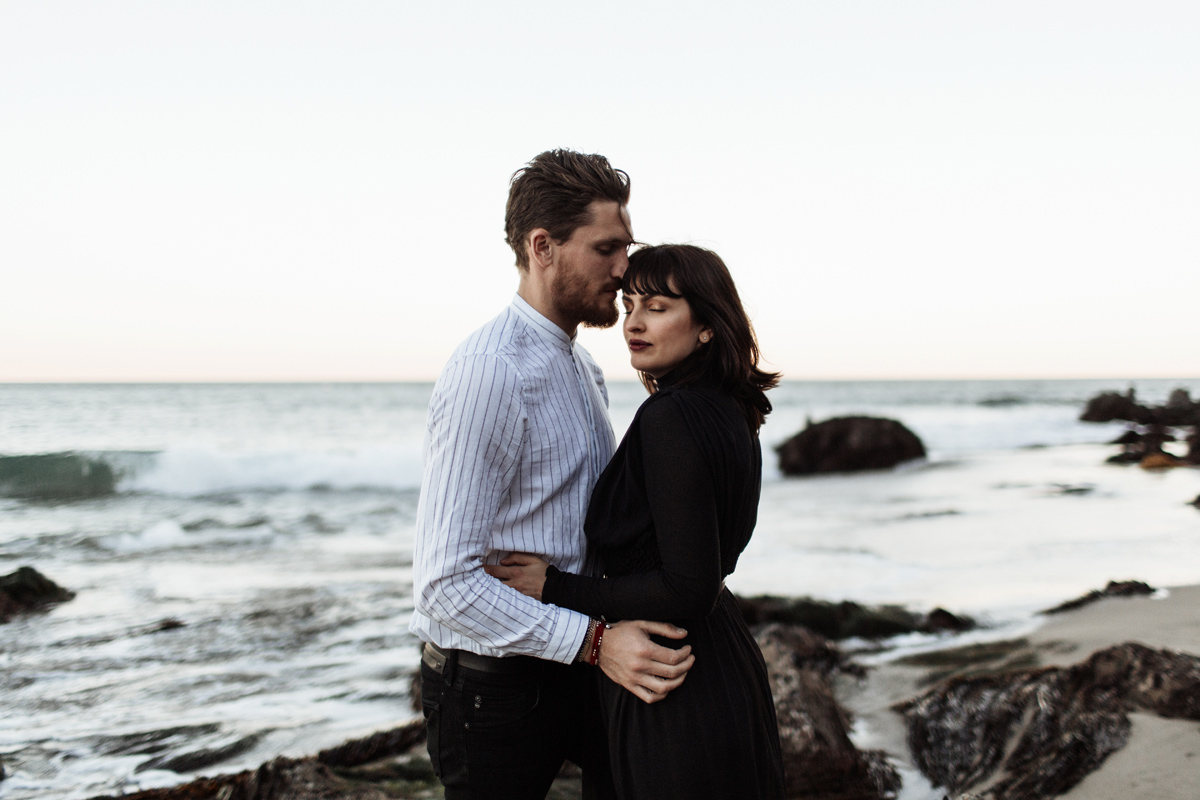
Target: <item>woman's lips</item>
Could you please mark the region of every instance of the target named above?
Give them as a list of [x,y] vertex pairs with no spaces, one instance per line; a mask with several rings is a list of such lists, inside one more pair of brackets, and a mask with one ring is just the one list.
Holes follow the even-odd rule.
[[650,343],[637,339],[631,339],[628,343],[628,348],[632,351],[637,352],[645,349],[649,347]]

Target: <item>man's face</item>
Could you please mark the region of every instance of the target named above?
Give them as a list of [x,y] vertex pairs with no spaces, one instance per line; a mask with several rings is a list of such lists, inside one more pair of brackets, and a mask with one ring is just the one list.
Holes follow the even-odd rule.
[[566,242],[552,245],[555,269],[550,284],[552,301],[559,316],[568,323],[601,328],[611,327],[620,318],[616,300],[624,273],[628,266],[628,249],[633,241],[628,211],[616,202],[596,200],[589,205],[590,222],[577,228]]

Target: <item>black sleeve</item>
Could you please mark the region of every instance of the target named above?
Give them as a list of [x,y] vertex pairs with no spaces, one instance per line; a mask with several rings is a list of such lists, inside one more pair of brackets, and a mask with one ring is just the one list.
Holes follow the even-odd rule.
[[639,425],[648,498],[662,564],[657,571],[601,579],[575,575],[549,567],[542,597],[543,601],[594,616],[615,619],[671,620],[706,617],[714,606],[721,586],[719,537],[715,493],[711,471],[673,398],[666,397],[643,410]]

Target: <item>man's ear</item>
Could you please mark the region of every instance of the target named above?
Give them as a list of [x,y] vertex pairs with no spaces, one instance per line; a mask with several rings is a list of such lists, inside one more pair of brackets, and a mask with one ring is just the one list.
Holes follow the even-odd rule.
[[542,228],[534,228],[527,237],[527,250],[531,267],[536,266],[544,269],[551,266],[553,256],[552,239],[548,231]]

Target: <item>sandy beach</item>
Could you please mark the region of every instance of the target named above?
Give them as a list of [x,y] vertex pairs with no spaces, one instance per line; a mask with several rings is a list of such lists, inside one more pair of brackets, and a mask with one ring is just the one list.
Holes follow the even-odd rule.
[[[1153,647],[1200,655],[1200,586],[1173,587],[1149,597],[1103,599],[1077,610],[1045,617],[1041,627],[1015,639],[979,643],[909,656],[875,666],[864,681],[845,679],[838,685],[840,697],[857,718],[855,741],[858,746],[885,749],[900,767],[905,781],[900,800],[942,799],[946,792],[930,787],[914,768],[905,737],[905,725],[892,705],[925,692],[943,677],[989,671],[1071,665],[1084,660],[1093,652],[1119,643],[1134,642]],[[1074,800],[1114,800],[1138,797],[1159,800],[1194,800],[1200,792],[1200,723],[1133,712],[1130,744],[1113,754],[1064,797]]]

